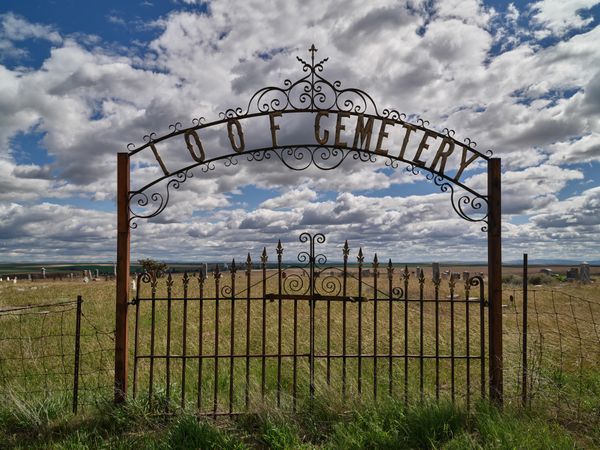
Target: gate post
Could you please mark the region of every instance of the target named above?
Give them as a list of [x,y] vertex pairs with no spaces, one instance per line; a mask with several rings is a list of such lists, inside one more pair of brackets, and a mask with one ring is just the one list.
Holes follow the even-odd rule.
[[128,323],[127,319],[129,292],[130,247],[129,209],[130,171],[129,154],[120,152],[118,156],[117,173],[117,262],[116,285],[116,308],[115,331],[115,368],[114,391],[114,403],[121,403],[125,401],[127,392],[128,352]]
[[502,360],[503,356],[502,343],[502,264],[501,245],[501,158],[491,158],[488,162],[488,264],[489,330],[489,355],[490,397],[491,401],[501,406],[503,402],[503,373]]

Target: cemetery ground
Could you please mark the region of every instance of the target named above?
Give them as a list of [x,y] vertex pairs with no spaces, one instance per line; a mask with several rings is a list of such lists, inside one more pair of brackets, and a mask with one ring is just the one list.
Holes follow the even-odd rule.
[[[59,320],[53,321],[42,311],[30,320],[11,315],[3,317],[0,330],[2,401],[0,405],[0,448],[514,448],[596,448],[600,446],[600,347],[598,322],[593,319],[600,315],[600,283],[585,285],[541,278],[542,287],[531,287],[530,300],[541,313],[531,320],[530,327],[540,339],[530,343],[532,401],[525,409],[520,402],[519,292],[519,269],[506,269],[503,299],[504,309],[505,406],[502,412],[475,397],[468,412],[463,397],[451,404],[444,384],[441,402],[434,402],[432,392],[427,392],[423,401],[411,390],[411,400],[407,406],[399,394],[389,399],[382,388],[376,402],[371,395],[340,397],[339,385],[329,388],[319,383],[314,400],[300,399],[297,413],[278,408],[269,401],[253,401],[249,414],[231,418],[196,418],[193,408],[181,410],[174,404],[167,415],[143,394],[148,372],[141,366],[140,391],[136,399],[119,408],[112,405],[114,304],[115,281],[24,281],[0,284],[0,310],[24,305],[69,302],[81,295],[83,300],[79,413],[71,414],[71,355],[53,368],[51,358],[27,359],[25,354],[36,347],[36,336],[44,335],[44,355],[71,354],[65,348],[73,345],[74,315],[71,306],[63,311]],[[565,295],[594,301],[586,304],[593,316],[589,322],[573,323],[573,318],[590,318],[588,310],[574,311],[573,302],[559,302]],[[173,334],[181,334],[181,312],[174,311]],[[198,333],[196,320],[188,319],[189,334]],[[214,333],[207,322],[203,334],[209,342]],[[157,313],[157,324],[165,324],[164,310]],[[433,376],[431,365],[427,365],[425,379],[431,381]],[[432,323],[432,310],[425,310],[425,323]],[[224,303],[221,319],[225,324],[229,319]],[[410,318],[411,328],[417,331],[416,314]],[[400,269],[396,269],[394,285],[400,285]],[[319,333],[317,347],[324,347],[324,335]],[[544,332],[555,328],[565,330],[557,335]],[[474,274],[484,269],[460,267]],[[339,310],[332,310],[333,321],[339,320]],[[6,382],[15,374],[23,375],[14,382]],[[158,368],[157,379],[162,380],[165,372]],[[372,328],[366,325],[365,336],[372,335]],[[381,328],[385,329],[385,315],[381,314]],[[258,376],[259,366],[253,366],[253,376]],[[592,268],[592,277],[598,279],[597,269]],[[142,328],[148,330],[148,322],[141,321]],[[165,339],[161,332],[157,332],[157,340]],[[197,310],[192,310],[189,317],[197,317]],[[54,375],[38,376],[45,370]],[[130,333],[131,341],[134,333],[132,319]],[[205,312],[209,317],[212,312],[209,305]],[[38,392],[52,391],[41,397]],[[16,336],[30,338],[17,341]],[[366,318],[373,310],[366,309]],[[372,365],[363,369],[372,372]]]

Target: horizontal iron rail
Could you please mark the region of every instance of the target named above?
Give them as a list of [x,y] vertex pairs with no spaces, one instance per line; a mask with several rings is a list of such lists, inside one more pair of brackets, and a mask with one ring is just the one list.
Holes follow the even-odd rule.
[[[286,300],[305,300],[309,301],[314,298],[315,301],[346,301],[352,303],[376,301],[382,303],[386,303],[390,301],[390,297],[383,297],[373,298],[354,296],[335,296],[315,295],[314,297],[310,295],[282,294],[284,295],[272,294],[267,294],[264,299],[274,301],[279,299]],[[391,301],[402,303],[408,302],[423,303],[476,303],[480,303],[482,299],[476,298],[471,298],[467,300],[463,298],[445,299],[429,299],[409,298],[408,299],[392,297]],[[135,305],[138,301],[166,301],[207,302],[217,300],[217,297],[205,297],[201,298],[195,297],[173,297],[169,299],[168,297],[144,298],[141,297],[130,302]],[[235,301],[244,302],[248,300],[261,301],[264,297],[240,297],[233,299]],[[231,301],[232,297],[218,297],[219,301]]]
[[[282,354],[275,353],[273,354],[232,354],[213,354],[193,355],[137,355],[135,359],[207,359],[252,358],[278,358],[309,357],[310,353]],[[481,359],[481,355],[432,355],[410,354],[372,354],[363,353],[361,354],[314,354],[313,358],[391,358],[420,358],[433,359],[437,358],[442,359]]]

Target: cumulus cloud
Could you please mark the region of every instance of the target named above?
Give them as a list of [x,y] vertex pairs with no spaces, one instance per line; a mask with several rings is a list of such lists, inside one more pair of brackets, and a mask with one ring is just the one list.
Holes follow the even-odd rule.
[[568,1],[556,0],[543,0],[535,2],[530,8],[533,13],[534,21],[543,26],[545,31],[541,31],[539,35],[543,37],[549,33],[556,34],[560,36],[574,28],[581,28],[593,22],[593,17],[584,18],[581,14],[582,11],[590,8],[597,4],[597,0],[572,0]]
[[[432,127],[456,129],[458,138],[473,137],[482,152],[490,148],[503,159],[504,210],[508,215],[537,213],[555,203],[569,181],[583,179],[579,164],[599,161],[600,81],[598,70],[600,30],[581,14],[592,2],[538,2],[528,11],[520,11],[512,3],[504,16],[481,2],[438,1],[432,6],[420,1],[346,2],[344,8],[312,0],[281,3],[276,9],[259,1],[206,3],[202,8],[175,10],[153,22],[156,38],[139,44],[137,54],[98,41],[91,44],[83,36],[65,36],[53,26],[33,23],[11,13],[0,15],[0,48],[16,55],[25,51],[19,44],[27,39],[44,39],[54,46],[39,69],[0,67],[0,197],[2,221],[15,212],[26,221],[28,206],[47,221],[66,213],[76,216],[95,209],[41,206],[41,199],[78,197],[104,201],[114,200],[116,151],[124,151],[128,142],[142,143],[142,136],[151,132],[168,133],[168,125],[178,121],[189,127],[192,117],[215,119],[227,108],[245,105],[252,93],[265,85],[282,85],[284,80],[304,75],[294,56],[304,57],[312,41],[319,47],[318,58],[329,57],[324,76],[369,91],[381,109],[388,106],[430,120]],[[139,226],[138,252],[194,256],[185,239],[194,239],[203,253],[216,254],[229,242],[243,236],[244,241],[230,250],[245,251],[282,236],[290,241],[301,229],[326,229],[335,241],[364,238],[368,245],[380,245],[390,238],[410,241],[424,255],[428,239],[444,240],[447,248],[482,256],[467,243],[482,239],[477,226],[465,232],[465,224],[453,215],[447,194],[392,199],[386,191],[416,180],[378,164],[345,164],[335,171],[288,171],[277,161],[249,164],[241,157],[238,166],[197,173],[177,191],[171,191],[171,204],[159,218]],[[568,37],[544,47],[534,39],[513,39],[511,46],[495,50],[501,36],[508,36],[527,13],[544,32]],[[41,145],[52,158],[53,163],[19,163],[11,143],[15,136],[34,132],[43,134]],[[136,188],[150,182],[161,173],[153,158],[143,157],[133,164],[132,181]],[[255,210],[233,199],[249,185],[272,191],[273,198],[261,202]],[[160,149],[169,165],[183,165],[188,154],[182,141],[162,142]],[[550,223],[539,218],[522,227],[506,228],[513,246],[544,228]],[[30,227],[30,236],[4,237],[10,248],[22,248],[23,239],[58,242],[62,235],[46,238],[41,228]],[[216,154],[228,148],[226,132],[202,135],[207,150]],[[465,175],[473,186],[486,191],[482,165]],[[248,139],[270,139],[258,129],[248,130]],[[110,214],[99,214],[109,230],[113,226]],[[399,253],[404,247],[399,244],[388,248]],[[106,243],[102,254],[110,255],[110,245]],[[390,147],[397,148],[400,143],[390,138]],[[574,202],[580,209],[589,203]]]

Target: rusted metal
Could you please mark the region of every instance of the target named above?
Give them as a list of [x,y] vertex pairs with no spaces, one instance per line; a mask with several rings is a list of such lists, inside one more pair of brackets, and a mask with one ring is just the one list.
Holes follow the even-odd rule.
[[502,337],[502,286],[501,223],[501,159],[492,157],[488,162],[488,260],[489,312],[489,343],[490,379],[490,399],[499,405],[503,404],[503,360]]
[[73,383],[72,411],[75,415],[78,410],[79,377],[80,369],[81,332],[81,326],[82,306],[83,300],[81,295],[77,295],[76,320],[75,339],[74,360]]
[[[220,113],[220,119],[210,122],[197,117],[187,129],[179,122],[169,126],[170,132],[162,136],[148,132],[141,146],[128,145],[129,153],[119,154],[118,175],[117,314],[115,348],[115,402],[124,401],[127,391],[127,307],[129,283],[129,229],[137,227],[136,220],[155,217],[165,210],[172,192],[194,176],[193,170],[212,172],[220,162],[227,167],[236,166],[241,158],[256,162],[278,159],[289,169],[298,171],[313,168],[328,170],[336,169],[350,156],[358,162],[369,163],[382,162],[393,170],[404,162],[406,173],[416,175],[424,171],[427,179],[449,195],[452,208],[464,220],[483,224],[482,229],[488,232],[489,300],[490,398],[502,402],[502,358],[500,202],[500,161],[489,151],[483,153],[475,149],[476,143],[467,137],[463,142],[454,138],[454,130],[434,131],[423,118],[409,124],[406,115],[393,109],[380,109],[370,95],[360,89],[343,88],[339,81],[330,81],[322,75],[327,58],[315,59],[317,48],[309,48],[310,60],[298,59],[302,66],[302,75],[294,81],[286,80],[282,86],[268,86],[257,91],[249,100],[246,108],[231,108]],[[378,377],[381,342],[378,327],[381,299],[388,296],[388,392],[392,394],[394,381],[401,378],[394,373],[393,340],[405,350],[399,362],[403,369],[404,399],[408,401],[410,372],[417,367],[409,350],[416,343],[417,333],[409,333],[413,316],[419,314],[418,387],[422,393],[425,380],[424,313],[426,303],[435,302],[436,396],[440,396],[440,361],[447,356],[439,354],[440,303],[447,303],[437,293],[433,299],[426,298],[421,287],[418,300],[410,296],[408,267],[402,275],[404,288],[388,285],[388,293],[379,292],[380,275],[375,266],[372,283],[375,287],[373,296],[362,295],[367,282],[362,275],[362,248],[359,253],[357,278],[348,269],[348,244],[343,249],[343,274],[338,288],[321,291],[315,287],[326,257],[314,252],[320,234],[306,235],[304,242],[310,242],[299,287],[293,290],[281,272],[285,269],[278,253],[277,290],[271,293],[267,287],[266,248],[261,258],[262,279],[252,286],[251,262],[246,274],[245,406],[249,405],[251,387],[252,335],[260,345],[260,395],[265,398],[267,383],[267,340],[272,338],[277,347],[276,396],[279,406],[284,388],[283,330],[286,319],[283,313],[286,300],[293,300],[292,385],[292,402],[295,410],[300,376],[304,376],[303,335],[298,329],[308,329],[308,372],[310,396],[315,392],[315,361],[324,362],[326,383],[331,384],[336,351],[332,345],[333,328],[332,311],[341,301],[342,315],[341,387],[345,398],[354,380],[359,394],[363,389],[363,363],[371,334],[363,335],[363,326],[373,320],[373,380]],[[219,328],[220,305],[231,303],[229,314],[233,315],[238,294],[234,291],[207,296],[200,285],[200,298],[192,298],[184,287],[186,301],[199,300],[198,354],[202,356],[204,350],[214,358],[213,391],[218,384],[220,352],[216,334],[213,353],[203,342],[203,321],[211,322],[212,318],[203,315],[204,308],[214,308],[214,327]],[[281,117],[288,114],[309,114],[314,121],[314,129],[307,134],[312,140],[281,146],[276,137],[284,123]],[[129,187],[130,160],[139,154],[145,161],[154,159],[163,175],[134,190]],[[271,145],[259,148],[247,146],[244,137],[244,125],[250,119],[268,117]],[[203,133],[217,126],[225,127],[233,153],[209,155],[201,142]],[[478,158],[488,163],[488,188],[486,196],[461,180],[466,168]],[[160,148],[163,141],[178,137],[183,140],[191,161],[176,167],[178,160],[168,161]],[[136,324],[141,302],[152,301],[151,355],[155,355],[155,310],[165,300],[169,309],[167,324],[171,325],[171,304],[179,299],[154,292],[151,297],[136,303]],[[324,327],[326,338],[324,356],[315,347],[315,322],[321,304],[325,305]],[[183,303],[185,335],[182,339],[181,405],[185,404],[187,345],[187,303]],[[405,138],[399,153],[394,155],[385,141],[392,126],[404,129]],[[413,159],[405,155],[409,135],[417,131],[423,134]],[[203,370],[203,357],[198,359],[197,407],[202,410]],[[267,301],[277,301],[277,326],[268,326]],[[446,160],[456,147],[458,169],[453,175],[445,173]],[[436,138],[439,144],[437,152],[426,164],[421,155]],[[171,367],[168,359],[164,362],[167,377],[166,398],[170,399]],[[150,394],[157,370],[151,357],[149,375]],[[235,351],[234,319],[230,324],[230,355]],[[373,316],[363,317],[364,302],[373,302]],[[342,131],[350,132],[349,120],[355,120],[354,139],[346,139]],[[348,278],[356,278],[358,294],[348,292]],[[454,331],[454,307],[461,302],[458,295],[451,298],[452,327]],[[219,415],[218,393],[213,392],[213,415]],[[480,308],[481,331],[485,329],[482,294]],[[136,388],[139,355],[135,353],[134,384]],[[229,385],[235,383],[233,366],[230,360]],[[167,332],[167,353],[171,352],[171,328]],[[483,371],[485,350],[483,336],[480,355]],[[326,117],[335,124],[335,129],[322,126]],[[347,345],[348,335],[358,333],[357,339]],[[259,300],[254,318],[251,313],[255,298]],[[304,309],[309,304],[308,323],[304,323]],[[231,393],[227,409],[235,409]],[[376,399],[378,384],[376,380],[372,388]],[[394,318],[393,305],[398,305],[398,316]],[[470,321],[468,299],[465,317]],[[453,370],[455,354],[450,360]],[[142,281],[152,284],[151,277]],[[139,344],[136,330],[136,351]]]
[[130,248],[130,229],[129,225],[130,213],[129,205],[130,177],[130,158],[128,153],[119,153],[117,161],[117,266],[116,299],[115,340],[115,360],[114,403],[121,403],[125,401],[127,394],[128,368],[128,314],[129,292]]

